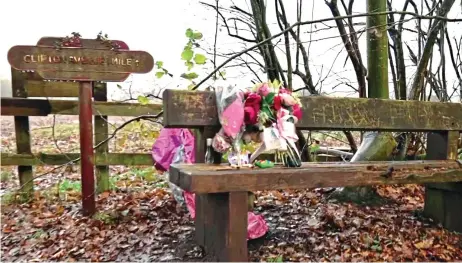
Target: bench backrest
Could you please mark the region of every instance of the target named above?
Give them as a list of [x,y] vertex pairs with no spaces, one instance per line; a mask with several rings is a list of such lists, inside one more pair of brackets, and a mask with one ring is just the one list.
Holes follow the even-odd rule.
[[[303,117],[296,126],[300,129],[308,130],[397,131],[409,131],[436,132],[429,136],[427,146],[434,149],[427,154],[427,159],[437,160],[454,159],[457,152],[457,139],[462,128],[462,103],[406,101],[378,99],[339,98],[320,96],[301,97]],[[198,91],[166,90],[163,95],[163,106],[164,112],[163,123],[166,128],[191,128],[196,130],[196,162],[203,162],[205,151],[205,139],[213,137],[220,127],[218,119],[215,96],[214,92]],[[215,162],[219,162],[218,156]]]
[[[344,98],[317,96],[301,97],[303,117],[296,126],[304,130],[358,130],[397,131],[462,131],[462,103],[411,101],[376,99]],[[219,126],[214,92],[167,90],[163,93],[164,123],[165,127],[175,128],[202,128],[210,126]]]

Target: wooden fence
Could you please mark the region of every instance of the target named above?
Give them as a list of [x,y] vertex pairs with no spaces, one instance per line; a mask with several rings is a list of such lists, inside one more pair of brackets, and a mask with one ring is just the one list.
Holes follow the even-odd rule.
[[[60,165],[68,163],[70,159],[80,158],[80,153],[46,154],[47,153],[32,154],[29,124],[29,116],[66,115],[79,115],[78,100],[53,100],[52,97],[78,97],[78,82],[53,82],[43,81],[36,73],[22,72],[12,69],[12,90],[13,98],[1,98],[1,116],[14,116],[17,153],[1,153],[1,166],[18,166],[18,173],[22,191],[28,193],[33,192],[33,171],[32,166],[47,165]],[[136,103],[107,102],[107,85],[103,83],[94,83],[94,100],[93,104],[94,114],[94,140],[96,145],[110,137],[107,120],[108,116],[134,116],[157,114],[162,108],[162,104],[153,104],[143,105]],[[99,190],[109,189],[109,165],[153,165],[151,154],[141,153],[109,153],[107,141],[95,150],[96,177]],[[37,99],[32,99],[27,97],[40,97]]]

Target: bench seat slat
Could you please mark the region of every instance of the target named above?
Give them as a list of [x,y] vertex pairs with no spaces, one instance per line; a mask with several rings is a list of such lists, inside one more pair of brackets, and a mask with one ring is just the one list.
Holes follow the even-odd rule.
[[[234,169],[225,164],[219,165],[193,164],[177,164],[170,167],[170,181],[185,190],[197,193],[209,193],[287,189],[295,189],[368,185],[426,183],[449,182],[462,182],[462,166],[455,160],[438,160],[436,161],[416,161],[344,163],[305,163],[299,168],[291,168],[277,167],[269,169],[248,168]],[[392,166],[393,172],[390,178],[386,175]]]
[[[297,125],[300,129],[311,130],[331,130],[412,131],[462,130],[462,103],[453,103],[375,99],[345,98],[321,96],[301,97],[303,117]],[[164,91],[163,97],[164,117],[164,126],[170,128],[197,128],[219,125],[214,92],[173,90],[169,89]]]

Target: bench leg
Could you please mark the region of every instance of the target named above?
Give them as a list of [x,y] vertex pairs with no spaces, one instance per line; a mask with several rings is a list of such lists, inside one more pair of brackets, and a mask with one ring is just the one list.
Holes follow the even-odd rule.
[[[435,183],[426,185],[425,196],[424,214],[442,224],[447,229],[453,231],[462,232],[462,183]],[[436,132],[428,134],[427,143],[427,152],[426,159],[433,160],[455,159],[457,154],[457,143],[459,135],[459,132],[455,131],[450,131],[448,132]]]
[[248,262],[247,241],[247,204],[248,192],[232,192],[230,193],[200,194],[196,194],[196,215],[195,219],[196,237],[197,242],[205,249],[207,261],[224,262]]
[[462,183],[443,183],[439,184],[430,184],[426,185],[425,194],[425,202],[424,211],[425,215],[435,220],[443,225],[443,227],[451,231],[456,231],[462,233]]

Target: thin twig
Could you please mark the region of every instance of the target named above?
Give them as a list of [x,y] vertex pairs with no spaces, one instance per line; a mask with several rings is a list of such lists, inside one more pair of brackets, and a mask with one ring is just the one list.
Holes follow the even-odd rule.
[[194,90],[198,88],[214,75],[218,71],[227,64],[236,58],[241,56],[256,48],[260,47],[265,44],[291,30],[300,25],[307,25],[315,23],[319,23],[336,20],[341,20],[351,18],[360,17],[364,17],[378,15],[400,14],[404,14],[412,16],[416,19],[435,19],[444,21],[449,22],[462,22],[462,19],[453,18],[449,18],[441,16],[429,16],[417,14],[412,12],[402,11],[387,11],[383,12],[364,13],[352,15],[340,16],[333,17],[295,23],[291,26],[282,31],[267,38],[255,44],[250,47],[239,52],[231,56],[227,59],[215,69],[199,82],[193,89]]

